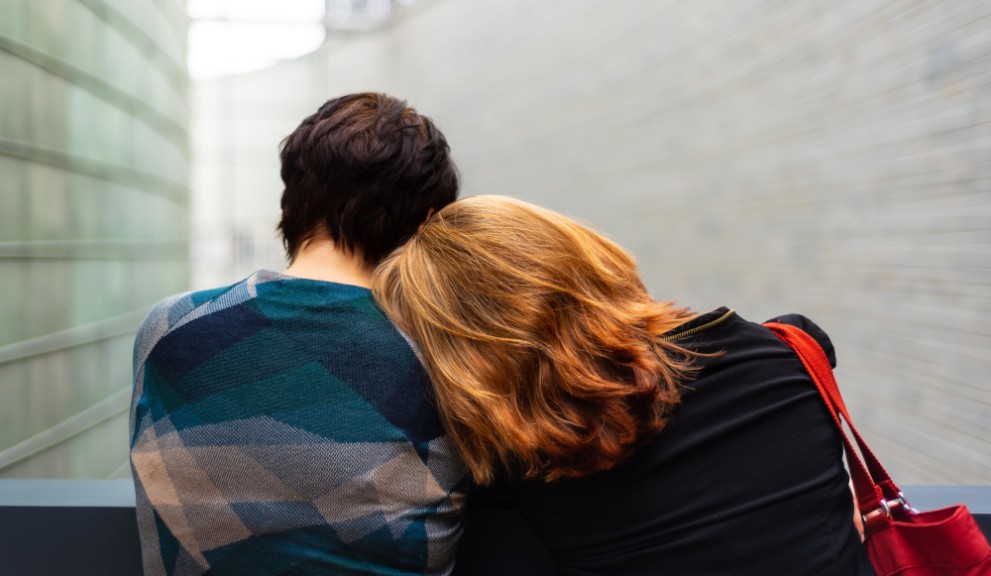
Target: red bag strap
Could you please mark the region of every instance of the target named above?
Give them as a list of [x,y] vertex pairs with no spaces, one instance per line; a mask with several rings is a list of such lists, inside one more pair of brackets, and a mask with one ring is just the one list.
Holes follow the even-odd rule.
[[[860,512],[865,518],[869,531],[891,520],[891,507],[900,505],[910,510],[902,494],[876,456],[863,439],[854,425],[840,392],[827,356],[814,338],[799,328],[791,325],[774,322],[768,322],[763,325],[768,328],[780,339],[794,350],[814,382],[841,435]],[[843,428],[842,421],[846,422],[860,450],[858,454]]]

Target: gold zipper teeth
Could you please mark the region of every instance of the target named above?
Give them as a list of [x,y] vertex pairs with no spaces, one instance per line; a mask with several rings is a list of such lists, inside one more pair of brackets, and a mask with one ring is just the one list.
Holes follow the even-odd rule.
[[687,337],[700,332],[706,330],[723,322],[736,313],[732,308],[720,317],[703,325],[675,334],[661,338],[667,341],[672,341]]

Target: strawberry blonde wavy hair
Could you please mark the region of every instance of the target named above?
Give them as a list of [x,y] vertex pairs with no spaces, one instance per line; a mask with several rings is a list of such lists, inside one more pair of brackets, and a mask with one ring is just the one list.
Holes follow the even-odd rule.
[[585,226],[552,211],[506,197],[477,196],[450,204],[434,215],[413,239],[386,259],[376,270],[373,291],[387,315],[418,345],[435,390],[442,419],[477,483],[489,484],[498,473],[547,480],[581,476],[608,469],[627,458],[641,444],[662,429],[679,398],[678,385],[690,370],[691,354],[657,336],[690,318],[688,310],[651,299],[639,278],[635,261],[622,248]]

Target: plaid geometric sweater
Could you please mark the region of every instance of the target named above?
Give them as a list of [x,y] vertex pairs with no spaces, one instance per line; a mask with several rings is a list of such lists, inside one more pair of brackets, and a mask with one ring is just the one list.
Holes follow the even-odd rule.
[[447,574],[452,570],[464,501],[465,471],[439,423],[427,378],[411,347],[375,305],[367,288],[293,278],[265,270],[229,287],[180,295],[157,304],[140,328],[135,345],[135,385],[131,416],[131,457],[146,575],[248,575]]

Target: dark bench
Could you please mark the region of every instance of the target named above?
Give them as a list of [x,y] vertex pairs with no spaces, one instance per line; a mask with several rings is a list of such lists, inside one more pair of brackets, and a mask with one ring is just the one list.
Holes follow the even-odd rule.
[[[141,576],[140,556],[134,507],[133,483],[126,480],[0,480],[0,574],[22,576]],[[472,509],[459,555],[457,575],[485,576],[492,575],[531,576],[554,574],[549,559],[526,524],[513,511],[494,509]],[[927,509],[963,502],[971,509],[985,533],[991,535],[991,486],[916,486],[905,489],[915,507]]]

